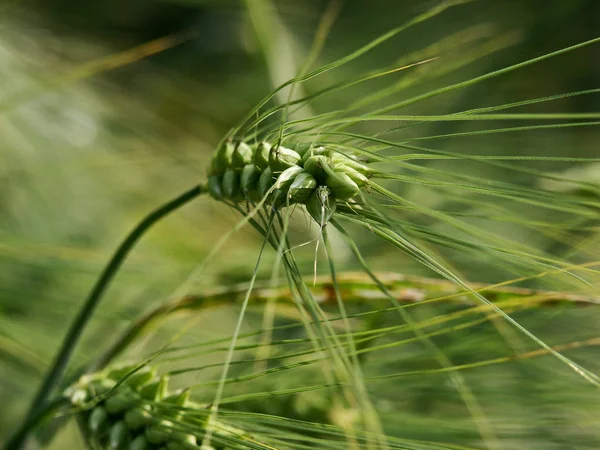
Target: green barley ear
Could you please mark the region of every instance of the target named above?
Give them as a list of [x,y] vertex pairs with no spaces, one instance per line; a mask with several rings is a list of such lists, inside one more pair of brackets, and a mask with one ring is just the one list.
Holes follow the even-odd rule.
[[[328,139],[342,136],[345,129],[364,120],[431,123],[461,120],[541,119],[544,115],[524,114],[480,114],[518,105],[504,105],[435,116],[391,115],[387,114],[443,93],[459,89],[570,50],[564,49],[513,66],[497,70],[457,84],[443,87],[375,110],[368,110],[382,91],[364,99],[360,116],[347,115],[354,110],[349,107],[335,115],[316,117],[294,124],[285,123],[286,110],[275,149],[265,141],[255,147],[244,142],[229,140],[217,149],[210,165],[207,187],[213,197],[241,209],[247,200],[256,201],[273,190],[273,194],[264,200],[267,208],[280,209],[294,202],[304,204],[311,217],[322,226],[330,221],[336,226],[335,214],[382,237],[430,269],[445,277],[488,306],[487,300],[438,262],[436,251],[422,250],[420,243],[447,244],[449,248],[467,248],[472,259],[485,246],[486,251],[511,269],[533,263],[533,270],[541,266],[545,274],[554,270],[568,271],[569,266],[525,249],[505,246],[499,237],[484,234],[476,227],[456,219],[454,212],[448,214],[408,200],[369,181],[373,171],[356,159],[312,142],[315,135]],[[196,448],[199,437],[176,428],[186,426],[187,412],[183,408],[195,409],[186,396],[176,397],[175,405],[181,408],[173,417],[167,412],[173,407],[167,399],[167,378],[157,379],[154,371],[144,368],[132,374],[98,373],[84,379],[70,391],[70,401],[79,409],[85,409],[94,399],[97,403],[91,411],[81,413],[94,442],[100,447],[148,448],[152,443],[173,450],[179,448]],[[538,207],[550,206],[577,217],[596,220],[592,203],[568,199],[558,200],[543,193],[501,183],[489,183],[484,177],[458,176],[448,181],[435,168],[410,164],[410,178],[403,173],[390,172],[381,176],[431,186],[437,190],[465,189],[505,200],[514,198]],[[389,148],[415,151],[443,159],[455,157],[437,150],[404,145],[408,139],[431,139],[467,136],[469,132],[432,136],[396,136],[391,129],[375,135],[353,135],[348,132],[343,142],[351,148],[358,147],[369,154]],[[150,216],[119,251],[91,295],[88,310],[92,312],[108,283],[136,239],[153,223],[175,207],[170,206]],[[436,7],[405,25],[387,33],[347,57],[299,77],[296,81],[307,80],[352,60],[395,35],[405,28],[431,17],[451,5],[462,0],[442,2]],[[237,131],[257,130],[253,140],[276,135],[262,126],[268,116],[259,114],[273,93],[248,116],[258,115],[256,123],[245,123],[236,129],[236,137],[252,141],[251,137]],[[48,395],[61,378],[74,345],[64,345],[55,366],[59,368],[42,389],[39,403],[42,408]],[[420,220],[410,221],[409,214],[418,214],[455,227],[468,238],[454,238]],[[572,226],[587,231],[595,222],[578,223],[546,228],[545,232],[557,234],[556,242],[577,241],[566,231]],[[362,188],[373,188],[374,200],[361,195],[362,203],[355,209],[345,201],[360,195]],[[328,348],[335,357],[338,346],[341,365],[350,365],[341,347],[332,338]],[[315,329],[323,334],[322,341],[327,343],[330,336],[322,332],[320,317],[311,311]],[[311,143],[301,142],[293,149],[282,147],[280,143],[307,137]],[[289,275],[295,267],[291,254],[281,253]],[[179,205],[206,189],[201,186],[175,202]],[[90,316],[84,312],[73,327],[83,329]],[[598,380],[572,363],[571,368],[598,384]],[[381,214],[377,200],[388,203],[389,214]],[[490,128],[477,133],[501,133],[511,129]],[[463,159],[482,162],[484,158],[464,155]],[[569,121],[577,115],[552,115]],[[595,39],[572,47],[573,49],[599,41]],[[544,350],[559,356],[556,351],[544,344]],[[74,332],[71,339],[75,343],[81,334]],[[305,305],[314,307],[307,294]],[[398,159],[398,168],[407,169],[405,165]],[[462,191],[454,197],[462,202]],[[350,338],[348,354],[353,357]],[[504,218],[513,219],[499,209]],[[410,212],[406,216],[392,212]],[[308,438],[301,446],[309,447]],[[223,370],[223,384],[227,370]],[[589,125],[585,122],[571,125]],[[485,198],[485,204],[494,203]]]
[[[151,449],[186,450],[201,449],[200,444],[206,431],[206,420],[198,417],[206,417],[206,408],[189,400],[190,390],[182,390],[169,394],[167,389],[168,377],[155,378],[156,369],[145,367],[130,375],[138,366],[117,366],[100,372],[83,376],[79,381],[65,391],[64,395],[77,411],[78,420],[83,432],[94,448],[131,450]],[[212,421],[211,426],[215,429],[211,432],[222,441],[238,442],[250,437],[244,431],[223,423]],[[214,443],[215,450],[225,449],[225,444]],[[98,396],[98,385],[109,389]],[[234,444],[228,448],[236,448]]]
[[[366,187],[374,171],[355,157],[343,154],[327,146],[314,143],[296,143],[294,149],[272,145],[264,141],[253,147],[241,141],[235,147],[232,141],[228,141],[214,153],[208,178],[207,187],[213,198],[237,205],[243,202],[257,202],[264,198],[267,207],[272,207],[276,210],[292,204],[306,204],[311,216],[319,218],[318,223],[322,225],[328,222],[337,207],[336,201],[344,202],[358,195],[361,189]],[[270,192],[269,198],[264,197]]]

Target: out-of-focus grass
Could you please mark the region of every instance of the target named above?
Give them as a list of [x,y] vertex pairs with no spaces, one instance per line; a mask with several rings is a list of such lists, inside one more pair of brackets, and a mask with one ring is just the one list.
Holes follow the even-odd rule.
[[[27,2],[6,7],[0,20],[0,358],[0,396],[3,400],[0,439],[14,429],[59,344],[66,327],[117,241],[145,212],[204,178],[208,158],[220,138],[273,86],[264,57],[244,8],[236,2],[107,2],[89,10],[67,0],[56,2]],[[441,59],[416,71],[417,78],[465,60],[461,69],[425,83],[429,90],[595,36],[598,7],[590,2],[551,2],[543,8],[520,2],[476,2],[408,32],[401,48],[389,44],[348,67],[345,78],[383,66],[460,30],[455,48],[441,47]],[[170,296],[204,258],[218,238],[238,220],[225,206],[202,199],[161,223],[135,251],[103,303],[73,362],[75,367],[142,311]],[[558,417],[567,415],[571,404],[590,402],[585,412],[597,405],[592,399],[568,397],[571,379],[544,366],[518,369],[506,376],[489,368],[467,378],[481,399],[494,404],[494,421],[537,411],[540,415],[511,435],[512,448],[546,448],[568,446],[572,438],[557,436],[536,445],[535,434],[550,433]],[[598,45],[468,90],[430,101],[411,112],[439,113],[595,87]],[[598,130],[593,127],[440,140],[438,148],[451,152],[496,155],[534,153],[544,156],[597,157]],[[342,11],[321,59],[327,63],[420,11],[420,2],[350,2]],[[442,379],[425,376],[392,393],[392,402],[408,402],[403,414],[389,418],[390,428],[401,422],[409,437],[434,439],[444,434],[445,395],[449,395]],[[260,241],[250,229],[235,234],[224,249],[192,284],[192,290],[249,279]],[[556,244],[535,227],[526,228],[498,222],[503,235],[557,255],[574,254],[577,261],[600,252],[597,224],[587,224],[578,241]],[[287,33],[294,37],[294,57],[302,62],[324,4],[282,1],[278,6]],[[356,235],[372,267],[425,274],[418,264],[366,232]],[[114,55],[157,38],[192,29],[196,34],[186,42],[126,65]],[[485,331],[473,330],[466,336],[455,336],[445,349],[467,360],[486,345],[485,355],[494,351]],[[570,98],[527,109],[536,112],[599,110],[598,95]],[[466,278],[492,283],[506,274],[462,256],[454,260]],[[557,327],[563,336],[583,322],[587,331],[596,323],[594,316],[571,318],[557,309],[548,329],[539,331],[549,338]],[[579,448],[594,448],[596,419],[589,412],[572,435]],[[317,113],[338,109],[371,93],[361,85],[352,91],[353,99],[338,95],[312,105]],[[422,186],[412,185],[403,191],[405,197],[433,208],[448,200]],[[206,339],[231,328],[236,314],[220,314],[218,326],[209,318],[198,323]],[[472,124],[452,123],[425,125],[432,135],[469,131]],[[86,75],[82,67],[107,58],[116,64],[112,71]],[[428,165],[442,170],[470,172],[464,162],[438,161]],[[310,94],[339,79],[329,73],[305,85]],[[509,384],[515,398],[502,399],[485,380]],[[466,209],[458,201],[447,206],[459,213],[479,214],[476,204]],[[442,423],[422,429],[415,410]],[[561,173],[572,169],[569,163],[545,163],[545,168]],[[312,254],[308,249],[301,264],[310,274]],[[600,171],[588,165],[590,183],[597,183]],[[511,173],[488,166],[491,178]],[[517,404],[521,392],[535,406]],[[271,257],[268,253],[263,275],[268,278]],[[404,93],[408,97],[420,92],[416,85]],[[445,224],[430,223],[438,231],[445,232]],[[351,258],[340,248],[342,265]],[[373,373],[384,373],[387,368],[375,367]],[[527,325],[535,328],[536,318],[530,318]],[[364,132],[378,131],[369,123]],[[526,204],[519,213],[528,218]],[[468,56],[482,54],[474,63]],[[380,359],[389,365],[390,355]]]

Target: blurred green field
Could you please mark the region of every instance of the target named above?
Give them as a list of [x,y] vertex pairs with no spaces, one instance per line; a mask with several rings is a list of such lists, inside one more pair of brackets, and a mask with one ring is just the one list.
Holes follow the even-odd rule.
[[[75,313],[119,240],[149,211],[204,179],[209,159],[223,135],[275,87],[298,73],[308,54],[318,23],[329,2],[198,0],[77,2],[32,0],[0,4],[0,399],[0,443],[17,428]],[[450,174],[475,175],[528,188],[541,188],[584,201],[590,216],[574,217],[567,212],[543,212],[529,204],[497,199],[493,205],[465,202],[460,193],[432,189],[422,184],[386,184],[404,198],[436,210],[447,211],[518,246],[524,243],[539,252],[573,264],[594,264],[600,251],[600,162],[547,161],[512,161],[523,171],[518,174],[500,165],[482,165],[468,159],[468,155],[599,158],[600,133],[596,125],[487,134],[479,122],[433,122],[403,131],[402,139],[467,156],[463,159],[422,161],[421,166]],[[382,95],[374,106],[383,106],[597,37],[600,3],[583,0],[536,2],[479,0],[460,5],[411,28],[338,71],[327,72],[300,85],[295,95],[316,93],[330,85],[388,67],[434,58],[430,63],[328,96],[301,110],[295,118],[337,111],[380,90]],[[204,263],[215,243],[240,220],[235,210],[204,197],[164,220],[137,246],[104,299],[70,365],[72,371],[99,354],[141,313],[172,297],[249,282],[263,238],[248,226],[231,236],[223,249]],[[600,391],[555,359],[543,356],[460,371],[488,417],[502,449],[600,449]],[[401,372],[427,371],[368,385],[388,434],[404,439],[442,442],[460,448],[486,448],[446,373],[435,373],[432,353],[415,342],[399,349],[392,347],[366,359],[365,376],[374,377]],[[417,115],[440,114],[598,88],[600,44],[596,43],[508,74],[410,106],[406,112]],[[344,1],[316,65],[333,61],[435,5],[437,1]],[[581,307],[560,303],[514,311],[518,321],[550,345],[591,342],[565,352],[570,358],[599,374],[600,354],[597,343],[600,315],[598,303]],[[598,299],[600,277],[594,272],[583,273],[587,286],[561,275],[534,277],[541,271],[495,260],[490,253],[471,253],[441,246],[435,254],[469,281],[494,284],[522,276],[531,278],[511,284],[527,288],[560,291]],[[433,338],[455,366],[539,349],[497,318]],[[185,347],[230,336],[239,310],[235,304],[174,320],[127,351],[127,358],[141,358],[164,346],[180,328],[191,327],[175,344]],[[307,420],[334,422],[330,398],[312,391],[295,397],[230,403],[231,411],[252,411]],[[353,229],[353,236],[372,270],[435,277],[432,271],[368,231]],[[230,387],[227,396],[321,383],[323,375],[312,366]],[[521,107],[521,113],[594,113],[600,111],[598,92]],[[164,361],[164,370],[220,363],[225,355],[191,353],[182,361]],[[449,238],[464,236],[447,223],[406,211],[406,218]],[[415,308],[418,321],[448,316],[466,307],[452,303]],[[339,235],[333,236],[337,270],[361,270]],[[55,439],[50,448],[85,448],[73,423]],[[295,220],[289,233],[293,245],[300,245],[316,237],[303,220]],[[214,380],[220,373],[217,367],[176,379],[179,387]],[[386,312],[371,323],[358,318],[352,323],[361,329],[399,325],[399,316]],[[312,277],[314,245],[296,249],[302,274]],[[263,257],[258,279],[267,284],[271,277],[276,254],[269,250]],[[262,329],[263,304],[252,307],[244,332]],[[298,316],[284,308],[275,325],[298,323]],[[359,123],[361,133],[374,135],[382,130],[380,123]],[[301,327],[273,337],[279,339],[305,338]],[[210,403],[213,391],[206,387],[196,392],[198,400]],[[564,175],[588,184],[589,190],[557,180]],[[538,179],[526,170],[556,174],[556,180]],[[407,83],[403,91],[385,93],[392,82]],[[397,334],[381,335],[377,344],[396,342]],[[326,258],[318,258],[318,273],[328,274]],[[355,305],[352,314],[365,312],[365,305]],[[490,211],[510,207],[510,215]],[[464,136],[427,137],[473,132]],[[287,101],[285,92],[274,101]]]

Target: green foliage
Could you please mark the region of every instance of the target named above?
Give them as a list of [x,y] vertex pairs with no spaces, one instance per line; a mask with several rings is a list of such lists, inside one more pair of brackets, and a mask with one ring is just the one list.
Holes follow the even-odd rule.
[[94,374],[86,375],[66,391],[65,395],[74,408],[82,409],[75,415],[89,444],[94,448],[125,449],[139,450],[144,449],[163,449],[176,450],[200,448],[197,442],[203,438],[204,433],[196,434],[198,430],[210,426],[216,429],[218,448],[248,448],[238,446],[237,442],[245,440],[244,432],[216,423],[207,424],[205,420],[206,409],[189,401],[189,391],[183,390],[171,394],[167,393],[168,377],[156,377],[156,371],[148,367],[130,366],[119,366]]
[[[87,319],[77,322],[63,349],[78,345],[60,389],[46,389],[54,401],[32,405],[42,413],[35,428],[37,440],[54,448],[78,448],[87,445],[70,428],[57,432],[60,419],[77,419],[89,446],[138,448],[186,433],[189,445],[237,448],[403,448],[411,449],[504,448],[598,448],[598,266],[600,210],[596,144],[598,119],[595,56],[597,7],[590,2],[550,2],[543,8],[517,2],[344,2],[238,2],[176,1],[139,8],[138,2],[108,2],[86,12],[69,0],[47,6],[42,2],[4,6],[0,42],[0,81],[6,89],[0,100],[0,342],[0,392],[6,413],[0,423],[0,441],[15,429],[36,386],[47,371],[66,328],[116,243],[148,211],[201,181],[222,202],[198,201],[159,223],[134,250],[108,290],[112,275],[101,279],[94,303],[104,300],[79,343]],[[104,367],[117,358],[140,362],[116,372]],[[167,381],[182,389],[179,396],[167,397]],[[428,275],[437,279],[404,278],[400,273]],[[67,406],[58,393],[71,384]],[[228,289],[231,283],[251,280],[244,287]]]

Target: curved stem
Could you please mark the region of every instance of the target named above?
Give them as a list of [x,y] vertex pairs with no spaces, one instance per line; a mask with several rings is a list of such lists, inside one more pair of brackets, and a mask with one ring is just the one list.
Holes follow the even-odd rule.
[[[169,300],[144,313],[124,331],[104,354],[86,368],[86,372],[92,372],[103,369],[107,364],[122,353],[130,344],[157,327],[170,315],[186,311],[202,312],[241,301],[248,288],[247,282],[232,287],[215,289],[198,294],[192,294]],[[377,273],[376,275],[394,294],[396,301],[406,305],[441,300],[451,301],[455,299],[462,304],[467,302],[464,291],[458,291],[453,283],[443,279],[437,279],[392,273]],[[552,306],[561,305],[567,302],[579,305],[600,305],[600,300],[578,295],[556,292],[536,291],[524,288],[494,286],[472,283],[473,288],[478,291],[485,291],[493,294],[496,303],[509,298],[517,298],[524,303],[542,306]],[[336,283],[341,291],[345,293],[344,301],[371,302],[388,300],[386,296],[369,276],[358,272],[344,272],[337,274]],[[256,304],[274,299],[279,302],[295,303],[286,280],[274,285],[257,283],[252,295],[252,303]],[[305,281],[311,284],[311,290],[323,305],[337,305],[331,276],[317,276],[316,284],[312,285],[313,280],[312,276]]]
[[129,234],[121,243],[106,266],[71,325],[51,368],[46,375],[32,402],[21,426],[12,437],[5,443],[4,450],[17,450],[22,447],[30,431],[39,419],[39,412],[44,410],[49,397],[62,378],[76,346],[86,326],[90,320],[102,297],[127,256],[137,242],[151,226],[167,215],[190,201],[201,194],[205,192],[203,186],[197,185],[147,215]]

